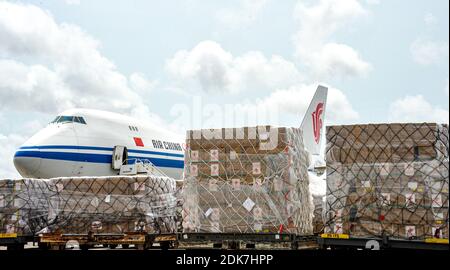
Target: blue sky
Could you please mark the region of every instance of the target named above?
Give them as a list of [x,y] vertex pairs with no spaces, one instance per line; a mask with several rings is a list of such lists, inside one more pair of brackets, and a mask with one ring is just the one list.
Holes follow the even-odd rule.
[[[423,1],[389,0],[326,0],[312,1],[290,0],[279,1],[269,0],[215,1],[188,0],[184,1],[113,1],[55,0],[51,1],[0,1],[0,148],[5,149],[2,155],[11,155],[16,147],[60,112],[71,107],[92,107],[124,113],[149,121],[154,121],[177,131],[187,128],[207,127],[211,122],[220,125],[239,125],[227,117],[224,104],[242,106],[236,111],[239,116],[264,111],[278,117],[259,120],[272,124],[298,126],[318,82],[324,83],[331,88],[326,118],[327,124],[419,121],[448,122],[449,2],[444,0]],[[221,111],[216,116],[194,115],[194,99]],[[186,108],[193,113],[187,120],[174,113]],[[0,167],[7,174],[15,174],[10,164]],[[194,124],[196,118],[204,119]]]

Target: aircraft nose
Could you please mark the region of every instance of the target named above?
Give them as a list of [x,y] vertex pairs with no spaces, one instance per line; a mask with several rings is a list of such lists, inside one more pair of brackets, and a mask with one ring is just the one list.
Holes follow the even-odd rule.
[[35,149],[29,150],[20,149],[15,152],[14,159],[13,158],[14,165],[18,172],[24,177],[33,177],[33,174],[39,169],[41,161],[39,149]]

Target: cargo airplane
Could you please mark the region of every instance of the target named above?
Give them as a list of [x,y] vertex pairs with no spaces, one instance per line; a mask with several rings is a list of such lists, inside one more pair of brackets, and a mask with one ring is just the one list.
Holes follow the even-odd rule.
[[[120,114],[90,109],[72,109],[63,112],[44,128],[25,142],[16,152],[14,158],[14,164],[19,173],[24,177],[35,178],[48,178],[68,176],[103,176],[118,175],[123,164],[132,164],[138,160],[147,162],[166,175],[181,180],[184,166],[184,135],[178,135],[153,125]],[[319,86],[312,100],[301,125],[303,130],[305,146],[311,155],[319,155],[328,88]]]

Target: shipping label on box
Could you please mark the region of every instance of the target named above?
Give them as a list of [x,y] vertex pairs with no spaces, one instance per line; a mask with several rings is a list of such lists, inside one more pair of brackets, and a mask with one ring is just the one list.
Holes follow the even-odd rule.
[[196,162],[198,162],[199,158],[199,151],[195,150],[191,150],[190,153],[190,155],[191,161]]
[[263,183],[262,184],[262,179],[260,178],[254,178],[253,181],[253,186],[254,190],[258,191],[261,190]]
[[233,191],[234,190],[241,190],[241,183],[240,179],[236,178],[235,178],[231,180],[232,184]]
[[212,208],[212,213],[211,211],[210,219],[213,221],[219,221],[220,219],[220,209],[218,208]]
[[236,151],[232,151],[234,150],[230,151],[230,160],[234,160],[237,158],[237,154]]
[[213,161],[219,161],[219,153],[218,149],[211,149],[210,152],[210,160]]
[[253,211],[253,215],[255,220],[261,220],[263,215],[263,212],[261,208],[259,207],[254,207]]
[[219,176],[219,164],[211,164],[210,166],[211,172],[211,176]]
[[190,165],[190,175],[194,177],[197,177],[198,175],[198,166],[194,164],[195,165]]
[[206,215],[204,216],[208,218],[211,214],[212,214],[213,210],[214,209],[210,208],[204,213]]
[[244,202],[242,205],[243,205],[245,209],[249,212],[252,210],[255,205],[255,203],[248,197]]
[[214,192],[218,191],[218,186],[217,182],[219,182],[215,179],[209,179],[209,182],[208,187],[209,191]]
[[416,227],[414,226],[405,226],[406,237],[409,238],[417,237],[416,236]]
[[253,175],[257,175],[261,174],[261,166],[260,162],[253,162],[252,165],[252,171]]

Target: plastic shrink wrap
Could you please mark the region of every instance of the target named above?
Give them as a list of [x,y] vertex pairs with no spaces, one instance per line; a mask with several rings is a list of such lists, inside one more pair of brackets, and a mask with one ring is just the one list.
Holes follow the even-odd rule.
[[85,233],[89,232],[106,233],[116,233],[136,231],[161,232],[172,232],[176,231],[177,200],[175,196],[176,188],[175,180],[167,177],[144,176],[83,177],[43,179],[0,180],[0,232],[5,233],[32,234],[43,232]]
[[326,150],[327,172],[327,188],[325,221],[326,225],[325,232],[334,233],[342,233],[360,237],[380,237],[384,235],[401,239],[448,238],[448,215],[449,159],[448,126],[428,123],[420,124],[390,124],[333,126],[327,127],[327,146]]
[[309,189],[309,180],[307,171],[309,159],[308,154],[304,147],[301,130],[294,128],[280,128],[268,126],[259,126],[230,129],[211,129],[187,131],[187,135],[185,159],[185,175],[182,196],[184,200],[182,214],[184,232],[209,232],[242,233],[279,232],[301,234],[312,234],[312,225],[313,207]]

